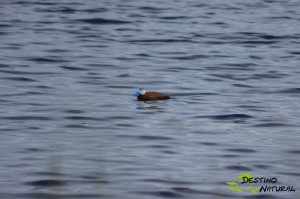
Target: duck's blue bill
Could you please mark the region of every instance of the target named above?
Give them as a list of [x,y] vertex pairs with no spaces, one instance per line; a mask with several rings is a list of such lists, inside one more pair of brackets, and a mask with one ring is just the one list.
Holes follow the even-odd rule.
[[137,90],[135,94],[135,96],[139,96],[141,94],[140,91],[141,90]]

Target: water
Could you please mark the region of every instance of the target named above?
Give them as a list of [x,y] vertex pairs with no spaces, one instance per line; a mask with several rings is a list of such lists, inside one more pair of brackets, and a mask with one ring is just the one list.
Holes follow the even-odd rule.
[[[300,162],[299,109],[300,88],[299,84],[300,74],[299,61],[300,17],[298,0],[208,1],[185,0],[181,1],[142,1],[132,0],[98,1],[94,0],[74,1],[2,0],[0,6],[0,111],[1,149],[0,192],[1,198],[41,199],[46,198],[129,198],[203,198],[207,199],[226,198],[299,198]],[[270,192],[254,195],[247,190],[242,193],[232,192],[224,182],[235,181],[242,171],[257,177],[277,177],[277,185],[294,186],[296,192]],[[140,87],[169,94],[173,99],[166,101],[144,103],[137,101],[133,94]]]

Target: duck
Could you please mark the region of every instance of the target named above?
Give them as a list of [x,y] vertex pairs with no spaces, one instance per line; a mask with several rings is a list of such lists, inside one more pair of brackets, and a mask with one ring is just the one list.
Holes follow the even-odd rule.
[[158,92],[148,92],[143,88],[141,88],[137,90],[135,94],[136,95],[138,100],[141,101],[146,101],[161,100],[165,100],[170,99],[170,96],[168,96]]

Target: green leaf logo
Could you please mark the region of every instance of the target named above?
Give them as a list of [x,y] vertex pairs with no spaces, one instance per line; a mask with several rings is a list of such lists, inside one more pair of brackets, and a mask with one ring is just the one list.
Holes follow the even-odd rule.
[[226,184],[235,186],[239,183],[236,182],[226,182]]
[[238,181],[229,181],[225,182],[228,186],[229,184],[229,189],[234,192],[236,191],[237,192],[243,192],[245,190],[250,191],[254,194],[257,194],[257,191],[261,188],[254,188],[251,186],[247,186],[247,187],[243,189],[243,188],[238,186],[243,183],[243,179],[247,178],[248,179],[252,178],[253,179],[252,175],[248,173],[241,172],[241,175],[237,176]]

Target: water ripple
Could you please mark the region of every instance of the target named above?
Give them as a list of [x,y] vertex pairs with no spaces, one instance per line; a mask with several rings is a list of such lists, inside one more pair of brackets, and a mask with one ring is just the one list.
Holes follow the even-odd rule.
[[145,195],[155,196],[159,197],[168,198],[184,198],[184,196],[175,192],[171,191],[157,191],[149,192],[145,191],[141,191],[139,192],[135,192],[137,193]]
[[5,117],[0,117],[1,119],[8,120],[22,121],[23,119],[23,121],[26,120],[30,120],[45,121],[51,121],[54,119],[49,117],[43,116],[7,116]]
[[41,186],[62,186],[67,184],[66,181],[57,180],[49,179],[47,180],[39,180],[25,183],[28,185]]
[[77,21],[84,22],[89,24],[98,25],[104,25],[108,24],[106,25],[115,24],[113,25],[118,24],[126,24],[130,23],[129,21],[115,20],[111,19],[97,18],[89,18],[85,19],[80,19]]
[[254,117],[249,115],[243,114],[229,114],[225,115],[217,115],[201,116],[195,116],[195,118],[207,118],[219,120],[226,120],[239,119],[243,119],[252,118]]

